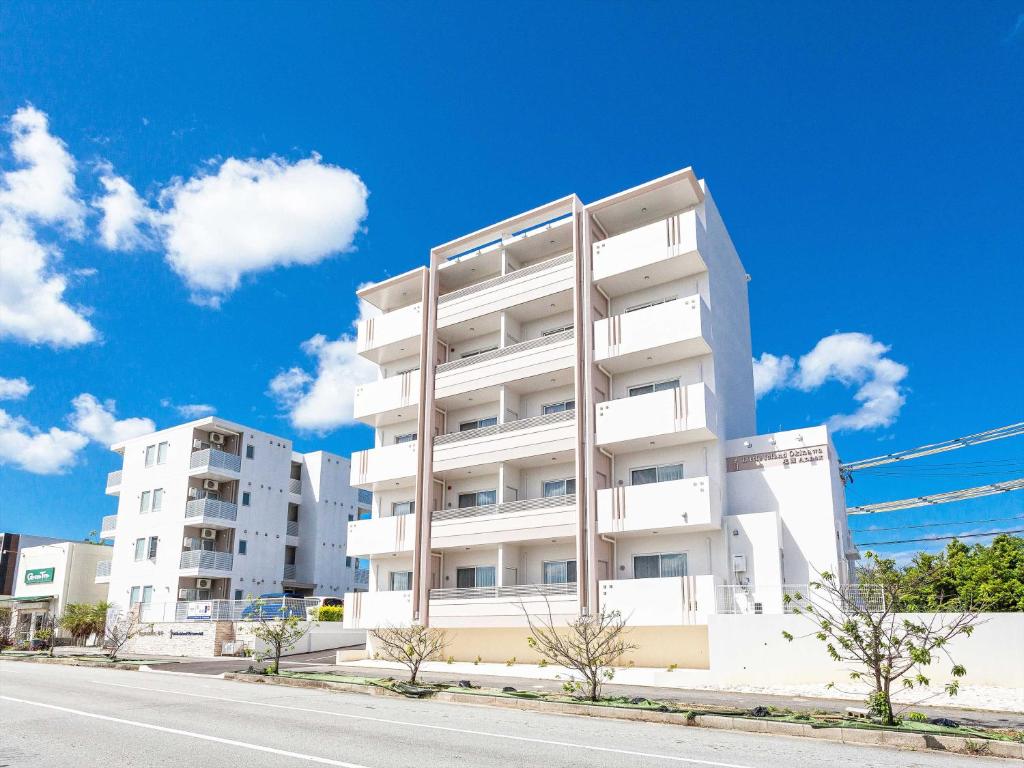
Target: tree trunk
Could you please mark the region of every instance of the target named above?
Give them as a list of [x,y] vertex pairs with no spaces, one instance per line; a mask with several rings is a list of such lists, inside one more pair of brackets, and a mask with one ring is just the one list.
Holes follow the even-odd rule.
[[279,644],[275,644],[275,652],[274,671],[274,675],[279,674],[280,664],[280,659],[282,650],[281,648],[281,644],[277,643]]

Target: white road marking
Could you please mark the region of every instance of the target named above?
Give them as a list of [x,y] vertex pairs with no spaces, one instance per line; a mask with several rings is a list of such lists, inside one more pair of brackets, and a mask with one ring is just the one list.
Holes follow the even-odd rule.
[[91,682],[101,685],[164,693],[260,707],[288,710],[396,725],[412,728],[417,728],[457,733],[584,750],[656,759],[697,765],[714,766],[718,768],[752,768],[751,766],[676,756],[644,752],[586,744],[581,744],[490,732],[470,730],[462,728],[420,723],[301,707],[194,693],[184,691],[114,683],[100,680],[92,680]]
[[129,720],[45,703],[0,695],[0,700],[4,700],[58,711],[120,724],[229,745],[241,748],[343,768],[367,768],[367,766],[306,754],[209,735],[142,722]]

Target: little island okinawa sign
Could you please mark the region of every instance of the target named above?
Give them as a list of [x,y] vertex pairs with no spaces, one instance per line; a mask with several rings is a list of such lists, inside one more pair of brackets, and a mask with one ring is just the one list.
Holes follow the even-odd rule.
[[772,466],[786,466],[813,463],[826,460],[827,456],[827,446],[823,445],[771,451],[727,458],[727,472],[759,469]]
[[51,567],[49,568],[27,569],[25,572],[24,583],[28,585],[52,583],[54,580],[55,568]]

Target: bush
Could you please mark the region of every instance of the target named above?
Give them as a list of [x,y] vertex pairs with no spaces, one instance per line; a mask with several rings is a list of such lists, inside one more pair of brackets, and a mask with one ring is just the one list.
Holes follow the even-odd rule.
[[916,712],[911,711],[904,714],[905,719],[916,722],[928,722],[928,717],[922,713]]
[[323,622],[339,622],[343,621],[344,606],[320,606],[316,614],[316,620]]

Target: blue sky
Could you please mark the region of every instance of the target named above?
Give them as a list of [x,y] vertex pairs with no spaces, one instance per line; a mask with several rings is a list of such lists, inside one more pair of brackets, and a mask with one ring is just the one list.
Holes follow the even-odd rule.
[[[16,277],[32,288],[66,281],[57,296],[21,298],[18,328],[0,326],[0,377],[32,386],[9,385],[0,420],[0,529],[83,537],[116,507],[102,480],[119,461],[100,441],[149,419],[162,428],[182,419],[178,406],[210,405],[222,416],[294,438],[299,450],[321,447],[344,454],[367,446],[371,434],[323,405],[335,373],[349,371],[355,287],[424,263],[430,246],[573,191],[588,201],[687,165],[708,181],[749,273],[754,353],[793,359],[793,371],[759,401],[759,430],[797,427],[859,412],[858,391],[877,412],[834,437],[842,457],[852,460],[1022,420],[1021,287],[1024,275],[1024,4],[797,4],[784,15],[768,4],[719,7],[663,3],[474,5],[239,4],[25,3],[0,4],[0,174],[24,169],[12,129],[45,156],[57,197],[42,197],[33,211],[7,197],[9,236],[44,246],[40,269]],[[950,490],[1024,475],[1024,439],[951,453],[923,469],[859,476],[848,494],[851,504]],[[1023,493],[854,521],[857,529],[1024,516]],[[862,541],[1024,525],[1005,521],[859,534]],[[67,454],[63,467],[26,466],[24,446],[42,447],[55,440]],[[310,205],[301,223],[261,214],[261,208],[297,194]],[[838,333],[852,343],[800,362],[820,341]],[[58,139],[74,166],[70,189],[52,149]],[[247,180],[266,193],[246,198]],[[225,266],[224,239],[236,261]]]

